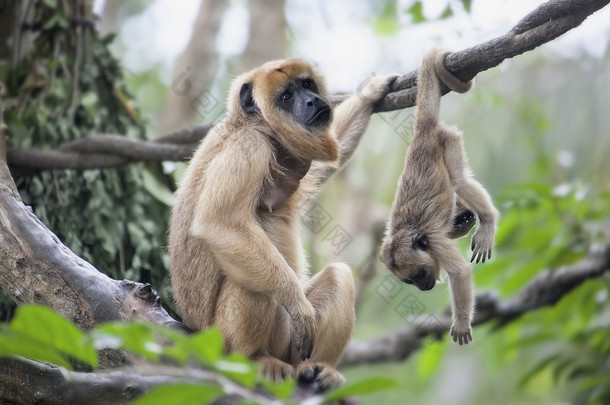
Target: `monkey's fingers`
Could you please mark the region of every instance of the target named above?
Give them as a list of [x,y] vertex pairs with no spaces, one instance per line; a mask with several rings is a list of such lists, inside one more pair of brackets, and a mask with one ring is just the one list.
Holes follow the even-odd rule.
[[306,361],[305,360],[310,358],[313,350],[313,341],[312,339],[308,339],[303,336],[299,339],[296,341],[301,343],[297,343],[296,349],[300,352],[300,357],[302,361]]
[[296,350],[300,353],[300,357],[303,361],[310,358],[313,350],[314,341],[313,338],[313,331],[303,325],[303,324],[299,327],[297,327],[296,346]]
[[459,332],[452,326],[450,330],[450,335],[452,336],[452,340],[454,343],[458,343],[460,345],[464,345],[469,343],[473,341],[472,332],[473,331],[469,328],[468,330],[460,331]]

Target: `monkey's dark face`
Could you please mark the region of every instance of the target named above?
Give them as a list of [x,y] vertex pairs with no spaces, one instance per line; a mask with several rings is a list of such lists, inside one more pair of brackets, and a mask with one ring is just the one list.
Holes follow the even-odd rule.
[[229,109],[229,113],[235,113],[236,117],[247,124],[256,123],[260,131],[264,131],[274,138],[294,157],[305,160],[335,161],[338,157],[338,148],[334,136],[331,132],[332,110],[328,102],[328,95],[323,77],[319,74],[313,65],[298,59],[291,59],[270,62],[237,78],[231,90],[233,97],[237,93],[238,107],[234,103]]
[[318,93],[318,86],[312,78],[301,78],[288,82],[277,98],[276,104],[278,108],[290,114],[297,123],[307,128],[318,128],[326,126],[330,122],[331,114],[331,109],[329,105]]
[[430,244],[427,235],[421,233],[417,233],[410,236],[404,234],[400,236],[402,240],[398,240],[395,235],[392,243],[385,243],[380,255],[381,260],[392,272],[397,278],[407,284],[413,285],[423,291],[427,291],[433,289],[440,277],[440,269],[437,260],[431,255]]

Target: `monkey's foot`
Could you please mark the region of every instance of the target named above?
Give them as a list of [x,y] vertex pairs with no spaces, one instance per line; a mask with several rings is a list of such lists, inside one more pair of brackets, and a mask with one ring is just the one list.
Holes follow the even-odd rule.
[[455,216],[452,229],[448,234],[448,237],[452,239],[456,239],[466,235],[472,228],[476,222],[476,217],[473,212],[467,209],[464,209]]
[[275,382],[281,382],[287,377],[294,375],[294,367],[272,356],[268,355],[262,355],[254,359],[262,365],[262,375],[268,379]]
[[476,260],[476,263],[482,262],[484,263],[487,259],[491,258],[491,255],[494,243],[495,235],[494,226],[484,226],[481,224],[477,229],[472,238],[471,243],[471,249],[473,253],[471,258],[471,262]]
[[345,382],[345,378],[336,370],[327,364],[325,363],[307,361],[300,364],[297,368],[297,373],[298,382],[312,388],[314,392],[319,393],[324,392],[330,389],[338,386]]
[[464,345],[469,343],[473,341],[472,330],[469,325],[463,325],[454,323],[451,327],[449,332],[452,337],[453,342],[457,343],[460,345]]

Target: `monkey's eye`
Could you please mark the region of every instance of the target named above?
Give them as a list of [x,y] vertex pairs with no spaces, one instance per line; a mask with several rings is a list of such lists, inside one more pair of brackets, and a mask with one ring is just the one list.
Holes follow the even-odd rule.
[[290,101],[293,97],[293,93],[289,91],[284,91],[286,92],[282,93],[281,98],[283,101]]
[[313,87],[313,81],[310,79],[304,79],[302,82],[302,87],[305,89],[312,89]]
[[414,234],[412,238],[412,242],[414,247],[423,251],[426,251],[428,248],[428,242],[427,238],[425,234],[417,233],[415,234]]

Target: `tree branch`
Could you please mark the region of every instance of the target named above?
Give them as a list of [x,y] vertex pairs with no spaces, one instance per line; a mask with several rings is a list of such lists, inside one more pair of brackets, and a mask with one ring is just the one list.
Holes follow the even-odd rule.
[[[183,129],[149,142],[130,139],[117,135],[97,135],[67,144],[52,150],[18,149],[9,149],[7,158],[14,175],[22,174],[24,170],[73,169],[83,170],[87,169],[116,167],[139,161],[174,161],[187,160],[192,154],[197,145],[214,124],[206,124],[198,127]],[[464,81],[472,79],[479,73],[498,65],[504,60],[526,52],[554,39],[579,25],[591,14],[607,5],[610,0],[550,0],[537,8],[525,17],[505,35],[488,41],[482,44],[448,55],[445,60],[448,70]],[[417,70],[399,77],[390,92],[375,112],[393,111],[414,106],[417,92],[416,83]],[[333,96],[332,101],[334,105],[341,102],[348,96]],[[448,92],[448,88],[444,88],[444,94]]]
[[[153,365],[135,366],[120,370],[96,373],[72,371],[59,367],[47,365],[23,358],[0,358],[0,403],[12,403],[31,404],[38,403],[42,398],[46,404],[67,404],[86,403],[90,405],[123,404],[130,404],[137,398],[157,386],[165,384],[190,382],[197,383],[207,383],[211,385],[222,387],[224,392],[233,394],[229,397],[224,397],[222,403],[236,403],[242,400],[264,405],[279,404],[265,395],[245,388],[217,373],[191,367],[181,367]],[[27,384],[24,384],[23,376],[27,376]]]
[[[514,297],[504,301],[499,299],[496,294],[489,292],[478,293],[476,297],[476,311],[473,323],[476,326],[495,321],[497,329],[502,327],[530,311],[557,303],[561,298],[590,278],[598,277],[610,270],[610,242],[605,245],[592,249],[586,258],[576,264],[556,269],[549,269],[539,274]],[[341,362],[341,366],[351,366],[366,363],[403,360],[421,348],[424,339],[429,336],[441,338],[448,331],[451,321],[449,314],[445,313],[438,316],[427,315],[418,317],[400,329],[366,341],[358,342],[352,341],[348,346]]]

